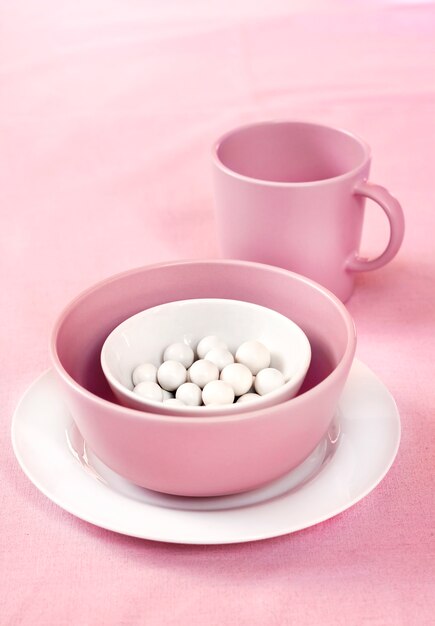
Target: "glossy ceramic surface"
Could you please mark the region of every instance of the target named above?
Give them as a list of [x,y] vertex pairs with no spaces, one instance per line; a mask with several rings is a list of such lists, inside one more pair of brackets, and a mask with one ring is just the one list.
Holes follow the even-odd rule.
[[[296,122],[264,122],[234,129],[219,139],[213,148],[213,163],[218,229],[222,252],[225,257],[258,261],[283,267],[310,277],[328,288],[345,302],[352,293],[355,272],[377,269],[391,260],[399,250],[404,234],[404,217],[399,203],[385,188],[367,182],[370,165],[370,150],[367,144],[352,134],[322,125]],[[383,253],[375,259],[369,261],[358,256],[363,223],[364,201],[366,197],[375,200],[384,211],[390,223],[390,239]]]
[[[47,372],[34,383],[21,400],[13,418],[12,437],[15,454],[23,470],[40,491],[67,511],[91,523],[120,533],[159,541],[198,544],[232,543],[257,540],[293,532],[325,520],[347,509],[369,493],[387,473],[396,455],[400,439],[400,419],[393,399],[385,387],[367,367],[355,360],[339,403],[338,417],[331,425],[326,436],[302,465],[278,480],[260,489],[233,496],[213,498],[183,498],[161,494],[137,487],[113,472],[94,455],[77,431],[52,372]],[[53,459],[57,461],[53,472]]]
[[216,299],[201,299],[172,302],[140,312],[119,325],[109,336],[105,342],[101,354],[101,365],[114,394],[122,405],[163,414],[172,414],[206,416],[244,412],[252,410],[247,404],[234,404],[216,407],[167,407],[161,403],[148,401],[133,393],[131,375],[134,368],[141,363],[149,362],[158,367],[161,363],[164,349],[172,343],[183,341],[195,350],[200,339],[208,335],[214,335],[224,340],[233,355],[243,342],[254,339],[261,341],[272,353],[271,365],[283,373],[286,381],[285,385],[256,401],[256,408],[262,408],[290,399],[298,392],[310,364],[311,348],[305,333],[293,322],[286,317],[268,308],[241,301]]
[[[205,496],[228,494],[256,488],[284,474],[307,458],[328,430],[352,362],[356,343],[355,330],[351,317],[341,302],[326,290],[305,278],[278,268],[237,261],[193,261],[146,267],[117,276],[97,285],[74,300],[62,314],[53,332],[51,350],[54,366],[68,407],[81,433],[97,456],[112,469],[136,484],[162,492],[182,495]],[[108,334],[122,321],[140,311],[170,301],[210,297],[241,300],[269,307],[288,317],[301,327],[310,341],[312,352],[310,367],[298,397],[264,409],[253,409],[240,415],[201,418],[159,415],[127,408],[115,404],[99,363],[101,348]]]

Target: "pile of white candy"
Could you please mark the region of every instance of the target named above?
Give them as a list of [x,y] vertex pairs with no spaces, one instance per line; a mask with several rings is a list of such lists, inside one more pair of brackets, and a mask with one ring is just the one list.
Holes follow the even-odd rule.
[[253,401],[285,384],[284,375],[279,370],[269,367],[271,358],[269,350],[259,341],[246,341],[237,350],[234,356],[228,349],[227,345],[215,335],[203,337],[197,346],[197,361],[192,347],[182,342],[172,344],[165,349],[163,356],[163,362],[158,368],[153,364],[145,363],[136,367],[131,375],[135,392],[145,399],[175,406],[225,405],[233,403],[237,397],[237,403]]

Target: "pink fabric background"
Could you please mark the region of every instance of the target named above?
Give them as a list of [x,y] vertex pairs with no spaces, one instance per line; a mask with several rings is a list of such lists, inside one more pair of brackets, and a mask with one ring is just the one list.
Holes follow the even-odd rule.
[[[434,3],[283,1],[111,0],[63,1],[2,0],[0,58],[1,328],[0,517],[0,623],[10,625],[167,624],[248,625],[317,624],[421,625],[434,623],[434,451],[435,193],[435,8]],[[348,304],[359,330],[358,356],[374,369],[395,395],[402,416],[403,438],[397,461],[378,489],[349,511],[325,523],[291,536],[252,544],[210,548],[166,545],[116,535],[79,521],[44,498],[22,474],[12,454],[9,431],[12,411],[27,386],[49,365],[47,347],[50,328],[63,305],[80,290],[112,273],[153,261],[216,255],[208,149],[214,137],[236,124],[265,118],[298,118],[344,126],[364,136],[374,149],[372,180],[385,185],[403,202],[408,230],[401,253],[388,268],[359,278],[357,293]],[[375,253],[385,244],[386,226],[379,210],[368,206],[363,252]]]

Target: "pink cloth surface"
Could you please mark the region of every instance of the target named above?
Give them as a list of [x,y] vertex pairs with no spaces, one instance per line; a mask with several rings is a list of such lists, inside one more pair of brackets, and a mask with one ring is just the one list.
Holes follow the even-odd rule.
[[[73,2],[2,0],[1,5],[0,73],[1,327],[0,516],[0,623],[9,625],[128,624],[250,624],[422,625],[435,623],[434,474],[435,468],[434,387],[435,257],[434,164],[435,142],[435,7],[433,3],[234,1],[101,1]],[[359,332],[358,356],[380,376],[396,398],[403,423],[403,439],[396,463],[379,487],[356,506],[331,520],[299,533],[257,543],[217,547],[165,545],[121,536],[89,525],[58,508],[35,489],[17,466],[10,444],[10,418],[23,391],[49,364],[47,345],[51,327],[63,305],[80,290],[115,272],[154,261],[217,256],[208,147],[216,136],[239,123],[270,118],[306,119],[345,127],[365,137],[373,149],[372,180],[388,187],[402,201],[407,221],[406,239],[397,258],[385,269],[361,276],[349,305]],[[388,231],[380,210],[369,204],[362,251],[374,254],[384,245]]]

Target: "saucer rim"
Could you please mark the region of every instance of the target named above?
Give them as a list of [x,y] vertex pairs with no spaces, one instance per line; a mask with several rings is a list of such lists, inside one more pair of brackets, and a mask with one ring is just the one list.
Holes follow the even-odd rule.
[[[23,406],[41,382],[54,374],[53,368],[48,368],[33,381],[21,397],[13,414],[11,426],[11,435],[13,451],[20,467],[26,476],[39,491],[55,504],[75,517],[100,528],[123,535],[165,543],[193,545],[227,545],[269,539],[293,533],[314,526],[330,519],[351,508],[375,489],[384,478],[391,468],[396,458],[401,438],[401,427],[400,416],[395,400],[385,385],[372,370],[358,359],[354,359],[349,377],[356,376],[361,373],[371,377],[382,389],[384,396],[388,396],[391,403],[392,414],[395,418],[396,434],[395,441],[391,443],[391,448],[388,459],[383,468],[370,483],[355,496],[348,501],[331,508],[328,513],[311,517],[305,522],[296,525],[286,520],[282,524],[278,521],[275,530],[266,533],[255,531],[250,528],[245,530],[245,535],[236,539],[231,536],[210,538],[205,541],[186,537],[182,539],[156,533],[146,529],[141,532],[120,529],[119,525],[100,520],[96,521],[96,515],[87,515],[77,511],[77,507],[54,494],[46,487],[26,464],[26,460],[20,450],[17,438],[17,424]],[[148,506],[160,510],[164,507],[151,504],[139,503],[139,506]],[[215,511],[194,511],[195,516],[205,515]],[[100,483],[102,487],[106,488],[112,493],[116,493],[110,487]],[[301,492],[309,485],[310,481],[305,485],[301,486]],[[267,502],[260,503],[254,506],[267,506]],[[324,473],[325,467],[319,471],[319,477]],[[280,498],[287,498],[290,494],[282,494]],[[241,507],[235,507],[232,511],[239,511]],[[121,498],[130,499],[118,494]],[[65,413],[69,411],[64,407]],[[56,383],[53,376],[52,382]]]

